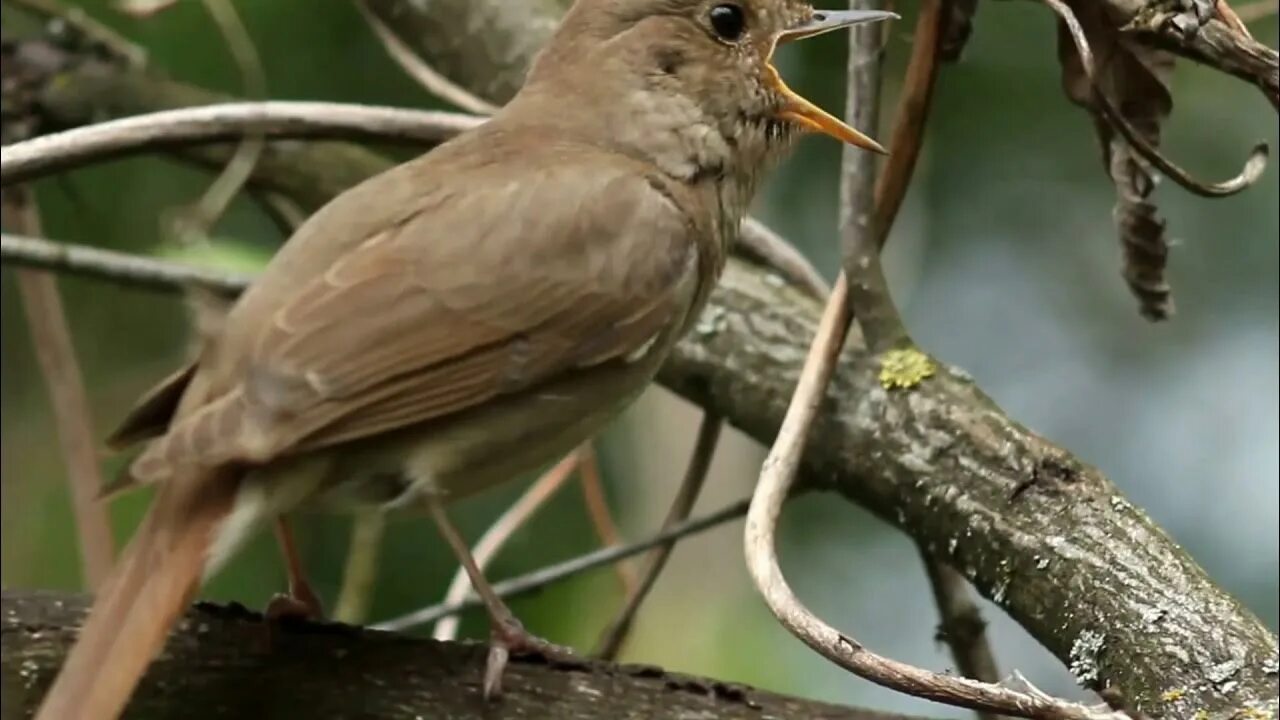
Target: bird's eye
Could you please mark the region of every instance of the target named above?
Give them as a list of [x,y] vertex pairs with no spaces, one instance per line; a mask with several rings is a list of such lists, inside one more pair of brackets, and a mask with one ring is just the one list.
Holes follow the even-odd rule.
[[739,5],[731,3],[724,3],[713,6],[709,14],[709,18],[712,28],[719,37],[725,41],[734,42],[740,39],[744,32],[746,23],[743,10]]

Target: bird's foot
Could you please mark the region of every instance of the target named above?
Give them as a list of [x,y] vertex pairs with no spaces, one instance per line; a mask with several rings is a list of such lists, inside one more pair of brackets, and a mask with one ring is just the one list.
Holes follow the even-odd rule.
[[267,620],[271,622],[276,622],[284,620],[323,620],[325,616],[321,601],[310,585],[304,582],[292,583],[288,593],[279,593],[273,596],[266,606],[264,613]]
[[502,677],[511,654],[536,654],[554,662],[580,664],[584,661],[569,648],[553,644],[528,632],[514,616],[493,619],[491,624],[490,647],[487,659],[483,684],[483,695],[486,700],[492,700],[500,697]]

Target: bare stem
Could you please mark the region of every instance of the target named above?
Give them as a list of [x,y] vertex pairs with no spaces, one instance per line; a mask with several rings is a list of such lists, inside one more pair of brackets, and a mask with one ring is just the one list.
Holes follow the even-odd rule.
[[355,515],[338,599],[332,616],[336,621],[360,625],[367,617],[374,590],[381,545],[385,529],[386,519],[382,511],[364,511]]
[[[55,275],[41,270],[21,270],[17,276],[18,287],[39,369],[45,383],[67,472],[84,578],[89,589],[96,590],[106,578],[114,562],[115,544],[107,508],[100,498],[103,482],[99,460],[97,436],[93,428],[88,398]],[[19,231],[40,234],[41,224],[33,193],[26,186],[4,190],[3,198],[5,224]]]
[[[688,468],[662,526],[664,530],[674,527],[687,519],[705,482],[723,426],[723,419],[715,413],[704,412]],[[594,653],[599,659],[615,660],[625,643],[641,604],[648,595],[674,549],[674,539],[659,546],[650,552],[642,579],[637,587],[628,591],[627,599],[619,613],[602,634]]]
[[27,267],[41,268],[69,274],[95,278],[155,291],[181,292],[186,285],[195,285],[223,295],[237,295],[251,282],[249,277],[236,274],[204,269],[191,265],[68,243],[59,243],[25,236],[5,234],[0,237],[0,256],[5,262]]
[[[919,547],[920,552],[940,616],[938,639],[947,645],[958,670],[965,677],[989,683],[998,683],[1000,678],[993,651],[985,631],[986,625],[976,604],[972,599],[968,584],[961,573]],[[1000,716],[980,711],[980,720],[997,720]]]
[[247,134],[260,134],[273,138],[341,138],[360,137],[421,143],[439,143],[483,122],[483,118],[466,114],[325,102],[267,101],[219,104],[162,111],[99,123],[40,137],[0,148],[0,184],[7,185],[124,154],[173,146],[235,140]]
[[[265,146],[265,137],[259,133],[247,135],[242,139],[226,165],[193,206],[178,213],[172,229],[180,242],[188,242],[206,238],[210,230],[224,214],[236,196],[249,180]],[[256,101],[264,100],[267,95],[266,80],[259,53],[233,4],[228,0],[203,0],[206,10],[218,28],[240,73],[246,96]]]
[[354,0],[356,7],[388,54],[410,77],[431,94],[465,111],[481,115],[491,115],[497,111],[498,107],[463,88],[436,70],[416,53],[370,10],[365,0]]
[[[590,520],[602,547],[611,547],[621,544],[621,537],[606,498],[602,479],[599,470],[598,459],[591,442],[586,442],[577,450],[579,478],[585,506]],[[637,581],[632,568],[628,563],[618,563],[614,568],[624,592],[630,594],[634,592]]]

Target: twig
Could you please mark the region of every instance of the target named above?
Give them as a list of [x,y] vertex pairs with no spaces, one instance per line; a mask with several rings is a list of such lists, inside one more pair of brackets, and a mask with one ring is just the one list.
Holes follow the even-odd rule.
[[[265,138],[260,132],[247,135],[242,139],[226,165],[193,206],[179,211],[170,226],[180,243],[186,243],[207,238],[209,232],[250,178],[265,146]],[[263,101],[267,97],[266,80],[259,55],[239,15],[229,0],[203,0],[206,10],[218,28],[240,72],[246,96],[255,101]]]
[[[600,475],[598,459],[591,442],[587,441],[576,451],[581,490],[588,516],[603,548],[621,545],[621,537],[605,496],[603,483]],[[618,563],[614,568],[625,594],[634,592],[637,582],[632,568],[626,563]]]
[[356,7],[393,60],[412,78],[430,93],[463,110],[480,115],[491,115],[498,110],[497,106],[471,93],[437,71],[417,54],[368,8],[365,0],[353,0]]
[[483,118],[465,114],[323,102],[269,101],[221,104],[171,110],[109,121],[40,137],[0,148],[0,183],[7,185],[131,152],[177,145],[234,140],[246,134],[260,133],[271,138],[317,138],[356,137],[431,143],[444,141],[483,122]]
[[[886,212],[879,210],[876,155],[845,146],[841,170],[839,223],[844,274],[849,287],[849,301],[856,306],[854,312],[870,350],[877,352],[893,345],[906,337],[906,331],[888,290],[879,255],[880,248],[887,235]],[[850,123],[875,135],[879,122],[880,93],[886,25],[854,27],[849,44],[846,114]],[[914,160],[914,154],[901,160],[897,158],[906,135],[896,130],[889,155],[897,164]],[[927,103],[905,104],[911,97],[911,86],[904,95],[904,108],[927,107]],[[936,25],[936,12],[921,11],[920,18],[932,18]],[[923,45],[918,37],[914,43],[917,49]],[[928,46],[932,53],[936,43]],[[905,178],[900,184],[905,191]]]
[[377,572],[378,562],[386,521],[385,515],[379,510],[357,512],[353,523],[339,596],[333,612],[334,620],[351,624],[362,624],[367,617],[373,594]]
[[142,67],[146,65],[148,56],[147,51],[142,47],[130,41],[124,36],[90,16],[80,7],[65,7],[55,0],[4,0],[6,4],[11,4],[27,12],[55,22],[61,22],[93,43],[97,44],[112,54],[121,58],[134,67]]
[[960,673],[966,677],[994,684],[1001,679],[994,656],[985,632],[986,624],[971,597],[966,579],[958,571],[927,552],[923,547],[918,547],[940,615],[938,639],[947,644]]
[[882,174],[876,181],[873,197],[871,232],[877,249],[882,249],[886,243],[891,229],[904,200],[923,144],[924,131],[932,104],[940,58],[941,35],[953,0],[927,0],[921,4],[912,41],[912,53],[908,63],[896,112],[890,142],[891,154]]
[[[97,590],[108,575],[114,562],[114,539],[106,506],[99,496],[103,482],[87,394],[55,276],[47,271],[27,269],[17,273],[18,287],[38,365],[45,383],[67,472],[84,578],[89,590]],[[41,234],[41,224],[34,194],[25,186],[4,190],[3,201],[6,224],[22,232]]]
[[0,259],[22,266],[40,268],[100,279],[156,291],[180,292],[188,285],[196,285],[224,295],[236,295],[249,285],[250,278],[237,274],[204,269],[187,264],[154,259],[125,253],[16,235],[4,234],[0,239]]
[[[664,530],[673,527],[687,519],[705,482],[723,426],[723,418],[711,412],[704,411],[688,468],[663,525]],[[594,654],[599,659],[612,660],[617,657],[627,638],[638,610],[652,588],[674,549],[675,541],[670,541],[659,546],[649,554],[642,580],[634,590],[629,590],[627,599],[619,613],[602,634]]]
[[[599,549],[573,559],[494,584],[495,591],[504,599],[530,593],[556,581],[637,555],[666,542],[682,539],[705,531],[745,515],[748,507],[748,500],[740,500],[712,513],[660,532],[646,539],[622,546]],[[378,630],[401,631],[482,605],[477,599],[469,598],[459,602],[435,605],[374,625]]]
[[1086,35],[1073,11],[1060,0],[1044,0],[1066,26],[1079,54],[1082,67],[1093,89],[1093,95],[1107,121],[1124,137],[1126,142],[1144,159],[1177,184],[1192,193],[1204,197],[1224,197],[1238,193],[1256,182],[1265,170],[1270,147],[1264,142],[1258,143],[1251,151],[1240,173],[1228,180],[1216,183],[1208,183],[1198,180],[1167,158],[1147,141],[1129,122],[1103,91],[1097,79],[1092,52]]
[[[0,185],[27,180],[130,153],[175,146],[235,140],[247,134],[260,133],[272,139],[350,137],[435,144],[482,123],[486,118],[464,114],[318,102],[269,101],[218,104],[193,108],[179,108],[105,122],[9,145],[0,149]],[[798,251],[756,219],[746,219],[738,248],[774,269],[779,275],[818,296],[826,296],[827,283]],[[268,199],[273,216],[278,216],[279,202]]]
[[[580,461],[579,450],[566,456],[531,485],[511,507],[490,527],[476,544],[471,554],[478,567],[483,571],[509,538],[571,478]],[[442,602],[446,605],[456,605],[467,599],[472,594],[472,585],[464,569],[458,568]],[[452,640],[456,637],[459,623],[457,615],[453,614],[441,618],[434,628],[432,636],[438,640]]]
[[830,286],[823,277],[805,257],[784,238],[756,219],[748,217],[742,225],[737,249],[740,253],[775,270],[786,280],[817,298],[824,298],[830,293]]

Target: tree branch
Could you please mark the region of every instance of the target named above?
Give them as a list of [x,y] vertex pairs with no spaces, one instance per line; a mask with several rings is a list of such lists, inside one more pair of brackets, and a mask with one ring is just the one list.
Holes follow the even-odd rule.
[[[903,716],[842,707],[777,695],[743,686],[666,672],[656,667],[587,662],[571,667],[550,665],[535,658],[513,662],[504,676],[504,694],[501,703],[482,702],[478,690],[485,650],[482,645],[438,642],[332,624],[293,623],[267,629],[260,616],[243,608],[201,604],[188,613],[133,698],[125,718],[201,720],[234,717],[277,718],[311,717],[398,720],[429,717],[456,720],[495,720],[534,717],[592,720],[639,718],[714,717],[720,720],[757,720],[762,717],[811,718],[826,720],[913,720]],[[4,591],[0,654],[4,718],[30,715],[68,649],[88,606],[85,598],[59,594]]]

